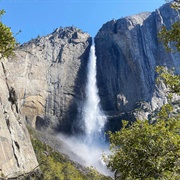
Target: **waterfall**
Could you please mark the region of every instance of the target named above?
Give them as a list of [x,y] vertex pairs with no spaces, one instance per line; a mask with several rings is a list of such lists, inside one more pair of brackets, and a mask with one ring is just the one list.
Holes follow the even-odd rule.
[[90,51],[88,65],[87,79],[86,90],[86,97],[85,101],[83,105],[82,114],[82,118],[84,122],[85,130],[85,142],[88,143],[94,143],[94,141],[98,142],[99,141],[104,141],[104,131],[103,133],[104,126],[106,122],[106,118],[103,114],[101,110],[99,102],[100,102],[100,99],[98,94],[98,90],[96,82],[96,62],[95,47],[96,46],[92,45]]
[[88,62],[87,71],[87,75],[86,94],[84,101],[79,108],[79,117],[76,122],[76,127],[81,129],[84,133],[79,135],[75,134],[74,136],[70,137],[65,136],[59,133],[59,138],[66,143],[68,148],[73,152],[67,152],[67,149],[64,153],[68,154],[71,158],[83,165],[88,166],[92,166],[96,168],[100,172],[106,175],[112,175],[106,166],[103,160],[102,161],[102,156],[103,152],[108,152],[109,144],[105,141],[104,128],[106,121],[106,117],[101,110],[100,105],[100,99],[98,95],[98,90],[96,82],[96,64],[95,47],[96,46],[92,45],[90,51]]

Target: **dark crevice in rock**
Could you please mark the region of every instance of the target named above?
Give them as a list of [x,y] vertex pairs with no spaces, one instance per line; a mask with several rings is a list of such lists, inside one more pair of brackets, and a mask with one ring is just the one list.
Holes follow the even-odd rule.
[[14,157],[16,160],[17,166],[20,167],[19,162],[17,156],[15,152],[15,149],[12,143],[12,146]]
[[17,95],[13,87],[11,87],[9,91],[9,96],[8,100],[13,104],[16,104],[17,102]]
[[38,130],[42,130],[45,126],[45,121],[42,117],[38,116],[36,118],[35,128]]
[[11,135],[10,125],[10,123],[9,119],[6,119],[6,124]]
[[17,95],[13,87],[12,86],[9,90],[9,96],[8,100],[10,101],[12,105],[15,105],[16,109],[16,113],[18,113],[18,109],[17,98],[18,100]]
[[117,20],[114,25],[114,31],[113,29],[114,34],[117,34],[118,33],[117,26]]
[[66,95],[76,97],[76,95],[71,93],[64,93],[64,95]]
[[72,39],[77,39],[78,37],[78,33],[76,32],[74,32],[72,36]]
[[62,56],[62,55],[64,48],[65,45],[62,45],[58,55],[55,61],[55,62],[62,63],[63,63]]
[[7,80],[6,70],[3,63],[4,62],[1,62],[1,63],[3,70],[5,78],[6,85],[9,91],[9,88],[10,90]]
[[15,144],[18,149],[19,151],[20,149],[20,147],[17,141],[14,141]]

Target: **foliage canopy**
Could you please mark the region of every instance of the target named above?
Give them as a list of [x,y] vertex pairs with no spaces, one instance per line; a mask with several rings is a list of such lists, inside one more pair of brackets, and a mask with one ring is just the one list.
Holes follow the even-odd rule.
[[[160,41],[162,41],[163,42],[165,47],[167,51],[180,51],[180,22],[178,21],[174,23],[171,27],[171,29],[167,29],[164,25],[163,27],[160,33],[159,32],[159,37]],[[175,9],[177,12],[178,14],[180,10],[180,0],[175,0],[171,5],[171,7]]]
[[162,80],[169,88],[169,93],[175,93],[179,95],[180,95],[180,77],[177,73],[177,75],[175,75],[173,70],[168,70],[163,67],[163,66],[159,66],[156,68],[156,72],[159,74],[159,78],[158,76],[157,81]]
[[164,42],[164,45],[167,51],[172,51],[172,47],[171,49],[172,46],[179,51],[180,51],[180,22],[177,22],[173,24],[170,30],[166,30],[168,29],[164,26],[159,34],[159,36],[160,40]]
[[[1,19],[0,20],[0,59],[4,57],[7,57],[11,55],[12,53],[13,55],[13,49],[14,51],[16,41],[11,31],[11,29],[2,23]],[[2,15],[6,12],[4,10],[0,10],[0,19],[1,17],[2,19]]]
[[146,179],[150,180],[157,179],[169,179],[171,176],[171,180],[180,178],[180,133],[179,135],[180,129],[179,117],[169,117],[169,112],[172,111],[172,106],[168,105],[165,105],[160,112],[158,118],[157,122],[150,124],[147,120],[143,121],[138,120],[130,126],[126,128],[127,122],[123,122],[123,127],[121,130],[114,133],[110,133],[110,137],[111,149],[112,153],[105,159],[110,169],[115,172],[115,179],[122,179],[137,180]]

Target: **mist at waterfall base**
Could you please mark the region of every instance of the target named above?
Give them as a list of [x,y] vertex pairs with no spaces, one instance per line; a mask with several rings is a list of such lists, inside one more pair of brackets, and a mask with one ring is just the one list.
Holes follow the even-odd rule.
[[101,173],[108,176],[113,174],[107,169],[105,162],[102,160],[103,153],[108,154],[109,150],[109,143],[105,139],[104,127],[106,122],[106,117],[103,113],[101,109],[99,104],[100,100],[98,94],[98,89],[96,83],[96,63],[95,48],[92,44],[90,51],[88,65],[87,79],[86,90],[86,97],[84,101],[79,109],[79,118],[77,124],[77,126],[84,132],[80,135],[75,135],[70,137],[60,134],[58,136],[65,144],[66,142],[67,147],[71,151],[64,152],[73,160],[78,162],[83,165],[88,167],[92,166],[98,170]]

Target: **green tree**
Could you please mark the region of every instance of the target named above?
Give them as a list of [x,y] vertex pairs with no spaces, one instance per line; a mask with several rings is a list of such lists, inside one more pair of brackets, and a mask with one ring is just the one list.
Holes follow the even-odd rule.
[[[159,34],[159,39],[163,42],[165,47],[167,51],[180,51],[180,22],[175,22],[171,27],[171,29],[168,29],[164,26]],[[171,4],[172,9],[173,7],[179,14],[180,6],[180,0],[177,0],[175,1]]]
[[[41,176],[40,179],[43,180],[67,180],[95,180],[111,180],[112,178],[99,174],[96,170],[89,168],[83,168],[80,166],[71,161],[65,156],[56,151],[49,146],[43,143],[35,137],[37,132],[33,130],[33,129],[29,127],[29,132],[30,134],[33,147],[34,148],[41,172]],[[36,179],[38,179],[36,175],[35,180]],[[38,173],[37,175],[40,176]]]
[[164,42],[164,45],[167,51],[172,51],[172,48],[170,47],[174,46],[176,50],[180,51],[180,22],[177,22],[173,24],[170,30],[169,30],[164,26],[161,31],[159,35],[160,40]]
[[5,58],[3,57],[7,57],[13,54],[13,51],[15,47],[15,43],[16,43],[15,39],[12,33],[10,28],[3,24],[1,18],[2,20],[2,16],[5,12],[4,10],[0,10],[0,59]]
[[[149,180],[153,179],[166,180],[180,180],[180,113],[174,111],[173,106],[171,101],[172,93],[180,94],[180,75],[175,75],[173,71],[169,71],[162,67],[158,67],[157,71],[159,74],[159,80],[163,80],[165,84],[169,87],[169,104],[165,104],[161,109],[153,122],[148,122],[147,120],[141,121],[138,120],[129,126],[127,122],[123,120],[123,126],[121,130],[114,133],[110,132],[109,134],[111,155],[106,156],[105,154],[104,158],[107,163],[108,168],[115,172],[115,179],[130,180],[142,180],[146,179]],[[166,27],[163,27],[159,35],[160,40],[164,43],[165,47],[168,51],[180,51],[180,23],[178,21],[172,25],[171,29],[167,30]],[[179,10],[180,4],[180,0],[176,0],[172,5],[174,9]]]
[[172,111],[172,107],[168,105],[162,107],[162,111],[159,113],[158,119],[155,123],[151,124],[146,120],[144,121],[140,121],[138,120],[130,126],[126,128],[127,122],[123,122],[123,127],[121,130],[114,133],[110,133],[110,142],[111,144],[110,149],[112,153],[105,158],[108,168],[115,172],[115,179],[130,180],[142,180],[146,179],[150,180],[157,179],[169,179],[174,180],[180,178],[180,134],[179,136],[180,128],[179,117],[169,117],[169,111]]
[[[165,26],[162,29],[159,34],[159,38],[161,42],[162,41],[165,47],[168,52],[175,52],[179,51],[180,53],[180,22],[176,22],[170,27],[172,28],[168,30]],[[157,67],[157,71],[160,76],[159,80],[161,78],[170,89],[172,93],[177,93],[179,96],[180,94],[180,77],[178,74],[174,75],[176,74],[172,71],[169,71],[162,67]],[[180,6],[180,0],[176,0],[171,4],[172,8],[174,8],[179,14]]]
[[158,66],[156,70],[156,71],[159,75],[158,79],[157,77],[157,81],[158,83],[161,79],[169,88],[169,93],[175,93],[179,95],[180,95],[180,77],[177,73],[175,76],[174,71],[175,70],[168,70],[162,66]]

